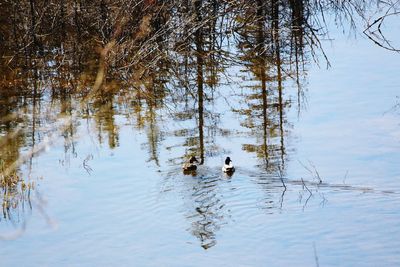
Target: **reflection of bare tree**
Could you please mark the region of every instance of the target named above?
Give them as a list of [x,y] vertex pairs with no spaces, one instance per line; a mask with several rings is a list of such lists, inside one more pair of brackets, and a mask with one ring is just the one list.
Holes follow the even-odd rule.
[[[275,151],[274,144],[267,143],[276,135],[280,135],[280,161],[284,161],[285,106],[289,103],[284,98],[284,79],[293,78],[298,87],[298,105],[302,94],[300,79],[309,54],[315,57],[322,47],[318,37],[326,35],[325,15],[332,10],[339,22],[344,23],[347,18],[354,26],[354,16],[358,15],[365,19],[365,13],[370,7],[366,1],[316,1],[312,2],[288,0],[252,1],[235,0],[231,1],[204,0],[188,1],[157,1],[145,0],[131,1],[121,0],[101,1],[100,5],[87,1],[41,1],[26,0],[17,2],[6,0],[0,12],[1,25],[12,25],[0,27],[2,44],[0,52],[3,63],[1,69],[3,91],[10,89],[36,99],[33,104],[40,106],[39,100],[44,90],[50,89],[52,97],[66,99],[70,93],[78,93],[75,97],[87,94],[101,73],[101,82],[98,86],[102,98],[96,107],[97,111],[108,110],[111,115],[115,99],[111,97],[125,89],[134,91],[139,99],[142,88],[133,84],[153,80],[153,85],[145,88],[158,87],[163,89],[152,95],[159,99],[169,93],[178,98],[180,88],[185,88],[185,98],[195,97],[198,102],[195,108],[198,116],[199,136],[213,128],[204,120],[213,117],[206,111],[208,99],[213,99],[214,90],[207,90],[218,84],[220,74],[232,63],[242,62],[260,83],[260,92],[253,94],[252,98],[259,94],[261,108],[256,104],[251,106],[262,110],[262,147],[245,146],[250,150],[267,155]],[[108,129],[110,146],[117,146],[117,138],[111,117],[104,118],[100,128]],[[399,7],[390,2],[384,5],[389,8],[387,14],[369,26],[380,25],[383,19],[396,13]],[[231,52],[230,44],[236,44],[242,57],[236,58]],[[199,137],[199,149],[203,152],[206,138]],[[195,82],[196,89],[191,88]],[[255,123],[249,119],[248,124]],[[153,135],[151,143],[155,144]]]
[[[183,107],[183,112],[180,108],[175,114],[175,118],[180,121],[196,118],[197,127],[193,129],[184,129],[174,132],[178,136],[187,136],[184,145],[187,149],[184,158],[188,155],[198,155],[202,165],[207,154],[212,155],[218,153],[219,147],[214,143],[214,138],[220,128],[218,126],[219,116],[215,112],[211,112],[206,108],[213,103],[214,97],[215,86],[218,80],[218,75],[222,70],[221,63],[220,51],[215,49],[220,46],[219,40],[215,37],[219,34],[216,22],[219,5],[214,1],[199,1],[195,0],[191,4],[187,3],[181,9],[190,10],[194,13],[194,22],[203,27],[199,27],[191,34],[186,42],[182,42],[177,49],[178,58],[181,63],[178,68],[173,70],[175,79],[183,90],[182,94],[172,95],[171,101],[176,104]],[[185,34],[186,28],[183,28],[182,34]],[[193,45],[188,41],[192,40]]]
[[[35,98],[25,100],[30,104],[25,106],[8,106],[9,110],[0,110],[4,115],[0,121],[0,185],[3,219],[12,222],[13,226],[18,229],[19,234],[25,229],[27,217],[32,211],[34,201],[40,213],[46,216],[42,205],[37,197],[32,198],[32,193],[35,188],[33,180],[31,177],[32,165],[33,160],[37,155],[46,150],[53,141],[54,135],[61,135],[67,132],[71,125],[71,120],[66,119],[56,122],[54,115],[42,111],[40,100]],[[24,164],[28,167],[26,171],[21,170]],[[13,234],[8,238],[14,238]],[[1,235],[0,238],[7,238]]]
[[213,247],[217,243],[216,238],[216,233],[224,223],[226,223],[225,213],[227,212],[225,209],[225,205],[218,194],[218,184],[222,182],[219,177],[205,177],[202,179],[197,179],[195,184],[191,184],[192,188],[188,197],[191,201],[190,207],[194,209],[187,213],[186,217],[191,223],[191,233],[198,238],[203,248],[206,249]]
[[366,36],[378,46],[391,51],[400,52],[400,44],[393,44],[385,35],[382,29],[385,21],[390,19],[395,18],[400,15],[400,10],[399,12],[400,5],[399,1],[393,2],[389,1],[381,3],[387,8],[384,13],[380,16],[372,21],[368,19],[366,28],[363,32]]
[[114,119],[115,111],[114,102],[112,97],[108,97],[110,98],[105,99],[95,102],[94,107],[96,110],[94,113],[95,120],[97,125],[98,138],[100,143],[102,143],[103,135],[104,130],[108,134],[108,144],[110,148],[114,148],[118,146],[118,128],[115,122],[115,117]]
[[[25,215],[29,212],[31,207],[30,200],[30,193],[34,186],[20,177],[19,167],[16,163],[20,157],[20,149],[29,144],[33,145],[35,141],[35,112],[33,112],[32,120],[27,119],[16,112],[19,108],[19,104],[14,98],[0,96],[0,107],[0,201],[2,205],[2,218],[13,223],[13,225],[17,225],[23,223]],[[30,128],[32,131],[25,131]]]
[[[195,33],[196,56],[197,66],[197,75],[198,107],[199,143],[200,155],[200,159],[201,159],[200,163],[203,164],[204,160],[204,105],[203,96],[204,92],[203,83],[204,78],[203,75],[203,69],[204,65],[203,60],[204,56],[203,45],[203,29],[199,27]],[[194,1],[194,7],[196,15],[197,21],[199,24],[202,19],[201,10],[202,6],[201,5],[201,1]]]
[[16,168],[20,168],[17,163],[20,157],[20,150],[24,145],[24,134],[22,130],[18,130],[12,137],[7,136],[0,139],[1,146],[0,147],[0,200],[2,207],[2,217],[5,221],[9,221],[16,227],[21,224],[24,225],[26,217],[30,212],[32,208],[31,200],[30,196],[31,192],[34,188],[34,184],[28,180],[28,181],[21,177],[21,173]]
[[24,224],[25,218],[30,212],[32,208],[31,199],[31,192],[34,188],[34,184],[30,182],[26,182],[22,179],[19,176],[16,172],[10,173],[8,174],[4,173],[4,163],[0,162],[0,169],[0,183],[2,210],[2,216],[4,220],[9,221],[15,226],[19,224]]
[[[281,50],[280,45],[281,41],[280,36],[279,19],[279,2],[272,2],[270,9],[271,20],[268,19],[267,14],[268,7],[264,1],[257,1],[253,6],[249,6],[248,12],[255,14],[255,19],[243,26],[240,33],[241,37],[239,44],[239,51],[243,54],[242,59],[246,65],[248,70],[254,75],[254,79],[261,85],[252,86],[251,91],[246,97],[248,105],[248,109],[237,110],[239,113],[247,117],[243,125],[251,130],[252,135],[257,136],[261,144],[244,144],[243,149],[249,152],[256,152],[258,157],[262,159],[264,168],[276,171],[279,165],[284,166],[285,161],[284,126],[284,109],[289,106],[289,102],[283,100],[282,69]],[[272,45],[269,44],[269,40],[272,40]]]
[[[242,126],[248,129],[255,142],[243,144],[243,150],[255,153],[262,163],[261,167],[269,173],[283,172],[287,161],[287,140],[289,124],[286,115],[291,105],[286,93],[290,90],[289,81],[295,84],[299,111],[303,92],[302,80],[309,61],[325,55],[320,40],[320,36],[326,36],[325,16],[331,11],[340,24],[348,20],[352,26],[356,15],[367,21],[368,1],[336,1],[330,0],[308,1],[285,0],[251,1],[186,0],[168,1],[142,0],[133,1],[121,0],[95,1],[81,0],[49,1],[27,0],[18,1],[4,0],[0,9],[0,117],[0,157],[5,167],[16,165],[10,178],[3,179],[3,213],[11,221],[13,208],[17,209],[29,203],[29,186],[18,177],[19,164],[29,163],[34,155],[20,161],[22,149],[35,149],[50,132],[42,127],[66,117],[72,118],[75,111],[82,118],[95,120],[98,142],[103,143],[105,137],[109,148],[119,146],[119,132],[117,115],[123,114],[135,121],[135,127],[146,132],[148,141],[142,146],[148,151],[149,159],[159,165],[159,148],[165,134],[160,131],[160,113],[166,113],[183,126],[172,133],[184,141],[174,146],[185,149],[182,154],[198,154],[203,164],[206,158],[221,153],[222,149],[215,143],[215,136],[228,131],[221,129],[219,115],[211,110],[222,75],[230,78],[226,70],[233,65],[243,66],[252,77],[252,83],[242,95],[247,107],[237,111],[242,117]],[[188,218],[193,220],[192,231],[206,248],[215,244],[215,233],[222,221],[220,201],[214,191],[217,183],[201,180],[193,195],[194,211]],[[375,42],[386,49],[398,51],[380,31],[383,20],[398,14],[398,4],[377,1],[387,8],[387,13],[371,22],[365,32]],[[62,129],[65,151],[76,157],[75,139],[79,121],[69,121]],[[283,179],[264,186],[266,192],[272,186],[282,189],[282,202],[286,187]],[[45,112],[47,105],[52,106],[52,119]]]
[[[77,157],[76,144],[76,142],[75,137],[78,125],[75,124],[78,122],[71,121],[65,128],[62,134],[62,135],[64,139],[64,153],[67,161],[69,161],[67,157],[68,153],[70,152],[73,157]],[[63,116],[68,117],[72,117],[73,115],[73,106],[71,97],[68,95],[62,95],[60,99],[60,115]]]
[[160,164],[158,158],[158,151],[160,143],[163,139],[163,134],[160,130],[158,121],[157,110],[162,106],[161,101],[164,96],[163,92],[162,87],[156,87],[160,85],[157,85],[152,83],[149,91],[147,89],[147,93],[143,101],[146,103],[146,110],[143,117],[147,135],[148,142],[143,145],[147,147],[149,157],[149,161],[154,161],[157,166],[161,165]]

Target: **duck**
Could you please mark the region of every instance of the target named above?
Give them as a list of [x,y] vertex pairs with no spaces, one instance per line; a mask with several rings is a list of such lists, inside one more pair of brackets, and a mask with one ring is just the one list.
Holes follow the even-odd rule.
[[184,163],[182,167],[183,171],[195,171],[197,168],[197,164],[195,163],[199,163],[197,159],[195,159],[197,158],[193,156],[191,157],[190,157],[189,161],[185,163]]
[[232,161],[229,156],[225,160],[225,162],[222,168],[222,171],[226,173],[233,173],[235,170],[234,165],[233,167]]

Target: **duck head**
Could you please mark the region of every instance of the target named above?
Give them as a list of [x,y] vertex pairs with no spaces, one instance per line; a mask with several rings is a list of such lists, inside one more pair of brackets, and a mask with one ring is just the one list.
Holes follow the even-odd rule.
[[198,160],[193,156],[189,159],[189,163],[192,163],[197,162],[198,164]]
[[229,165],[231,161],[230,157],[227,157],[225,161],[225,164],[228,165]]

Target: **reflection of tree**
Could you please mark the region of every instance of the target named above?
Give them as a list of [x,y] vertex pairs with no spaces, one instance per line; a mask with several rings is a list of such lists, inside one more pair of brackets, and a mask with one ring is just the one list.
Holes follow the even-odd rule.
[[103,132],[106,131],[108,138],[108,144],[110,148],[114,148],[118,146],[119,141],[118,132],[118,127],[115,122],[115,117],[114,119],[115,111],[114,102],[112,97],[109,98],[98,101],[100,102],[95,102],[94,107],[96,109],[94,113],[94,118],[96,122],[97,129],[99,142],[102,143],[103,141]]
[[[192,10],[194,17],[193,19],[195,23],[203,26],[196,29],[187,41],[181,44],[176,51],[182,64],[174,71],[176,79],[183,88],[182,94],[175,95],[171,98],[173,102],[183,107],[183,111],[178,109],[176,113],[175,118],[180,121],[184,121],[188,119],[196,118],[197,128],[181,130],[174,133],[178,136],[186,136],[184,145],[187,149],[186,154],[199,156],[202,164],[207,153],[216,153],[218,148],[213,142],[213,138],[217,130],[218,115],[207,110],[207,106],[213,101],[215,86],[218,80],[218,74],[221,70],[221,59],[215,48],[219,45],[216,37],[218,29],[216,23],[218,7],[215,2],[201,1],[197,1],[182,7],[185,10]],[[181,34],[185,34],[186,29],[184,28]]]
[[[153,101],[169,97],[173,104],[185,104],[177,113],[177,117],[197,118],[197,129],[186,128],[188,154],[200,152],[202,160],[207,152],[205,147],[210,144],[217,150],[210,135],[216,134],[218,117],[207,109],[214,97],[221,75],[230,64],[242,62],[258,83],[253,93],[246,95],[250,103],[247,109],[240,111],[248,117],[244,123],[259,139],[259,145],[245,144],[245,150],[257,152],[267,166],[268,158],[278,157],[283,163],[285,152],[284,138],[285,124],[285,109],[289,104],[284,94],[285,80],[293,79],[298,88],[298,105],[302,94],[300,79],[309,54],[315,58],[322,47],[318,38],[326,33],[324,18],[327,12],[333,11],[337,20],[343,23],[346,18],[352,23],[355,13],[363,17],[368,7],[365,1],[316,1],[312,2],[288,0],[250,1],[186,0],[166,1],[141,0],[137,1],[115,0],[95,2],[84,0],[46,1],[26,0],[22,1],[4,1],[0,10],[0,31],[1,78],[2,91],[16,92],[23,97],[16,100],[20,104],[33,97],[38,108],[47,89],[52,97],[69,102],[68,98],[78,98],[90,92],[101,70],[103,72],[99,100],[93,105],[99,132],[108,132],[108,142],[111,147],[118,146],[118,135],[114,120],[116,104],[115,96],[122,92],[129,91],[134,108],[138,107],[137,103],[147,102],[148,115],[139,112],[137,122],[144,125],[143,118],[148,117],[150,153],[154,159],[158,137]],[[232,43],[237,46],[241,58],[232,57]],[[397,6],[388,4],[392,12]]]
[[[146,110],[141,118],[147,135],[147,143],[143,145],[146,146],[148,151],[149,157],[149,161],[154,161],[157,166],[159,166],[158,151],[160,143],[163,139],[163,134],[159,128],[157,112],[162,104],[162,99],[164,96],[162,84],[157,84],[152,82],[142,89],[146,90],[144,98],[142,101],[145,102],[145,106]],[[138,98],[141,99],[141,97]]]
[[20,150],[28,144],[28,135],[34,139],[35,132],[27,132],[23,129],[30,128],[35,129],[25,124],[31,121],[25,120],[19,115],[15,113],[16,107],[18,104],[12,101],[6,104],[5,101],[13,98],[0,98],[1,105],[0,112],[0,196],[0,200],[2,207],[2,218],[13,223],[14,226],[24,222],[25,216],[31,209],[30,198],[30,193],[33,188],[31,183],[26,182],[23,178],[20,177],[19,167],[16,163],[20,157]]
[[216,245],[216,233],[220,228],[222,224],[226,223],[224,214],[226,214],[225,205],[218,194],[218,185],[221,181],[219,177],[211,177],[207,178],[195,180],[196,184],[191,184],[190,199],[192,203],[189,205],[194,208],[185,216],[191,223],[191,233],[199,239],[203,248],[207,249]]
[[19,152],[20,148],[26,145],[26,136],[24,132],[21,125],[22,119],[19,115],[15,113],[15,108],[13,107],[18,107],[18,103],[15,103],[15,101],[9,101],[14,98],[10,98],[1,94],[0,99],[0,157],[6,166],[10,165],[17,160],[19,156]]
[[29,213],[32,208],[31,200],[30,196],[33,189],[33,183],[28,183],[21,179],[16,171],[8,172],[4,169],[4,162],[0,162],[0,197],[2,208],[2,218],[7,221],[10,221],[15,227],[19,224],[25,225],[25,216]]
[[[217,135],[227,131],[221,129],[219,115],[212,111],[222,74],[230,77],[226,70],[231,66],[239,64],[252,76],[252,85],[247,87],[243,96],[246,106],[237,112],[242,115],[242,126],[248,128],[256,142],[243,144],[243,150],[256,154],[267,171],[283,170],[287,159],[286,139],[289,126],[286,116],[291,105],[288,95],[291,80],[297,90],[297,101],[299,111],[303,92],[301,80],[309,61],[324,53],[319,38],[326,35],[325,15],[331,11],[340,24],[347,18],[352,25],[356,13],[363,18],[368,6],[368,1],[342,1],[322,0],[318,1],[290,0],[247,1],[191,0],[164,1],[146,0],[107,0],[97,1],[79,0],[49,1],[29,0],[16,1],[4,0],[0,9],[0,145],[0,157],[6,167],[18,160],[22,149],[35,147],[48,133],[40,127],[49,122],[44,105],[51,103],[55,117],[74,117],[74,113],[94,122],[99,143],[106,142],[111,149],[119,145],[118,115],[124,113],[134,122],[136,128],[147,133],[147,142],[142,146],[148,151],[149,159],[159,165],[159,148],[165,134],[160,130],[163,117],[173,115],[173,119],[182,125],[172,133],[184,141],[175,146],[185,149],[178,154],[199,154],[202,164],[207,157],[216,155],[222,151],[215,141]],[[201,239],[205,246],[213,243],[215,231],[218,227],[219,210],[206,195],[201,199],[195,199],[196,213],[192,232]],[[75,138],[79,122],[73,121],[63,129],[65,152],[76,156]],[[398,7],[388,2],[391,17]],[[18,198],[18,186],[8,192]],[[383,18],[370,26],[379,26]],[[383,39],[381,44],[388,46],[387,40]],[[79,104],[86,108],[78,109]]]
[[[278,165],[284,165],[285,156],[284,131],[284,109],[289,106],[289,102],[283,100],[282,71],[282,64],[280,43],[283,41],[280,39],[279,16],[279,2],[272,1],[270,6],[267,6],[268,2],[262,1],[257,1],[253,6],[249,6],[244,16],[250,16],[249,13],[252,13],[255,19],[244,24],[239,33],[241,37],[238,46],[239,50],[242,55],[242,59],[248,71],[252,73],[255,81],[260,85],[251,86],[251,92],[244,96],[248,105],[247,109],[238,110],[239,113],[247,117],[242,125],[251,130],[251,134],[256,136],[260,144],[243,144],[243,150],[250,152],[255,152],[259,158],[263,159],[263,166],[268,170],[277,170]],[[238,20],[244,20],[239,17]]]
[[[131,1],[123,0],[112,0],[96,2],[85,0],[44,1],[32,0],[13,1],[5,0],[0,11],[0,39],[2,43],[0,50],[0,57],[7,67],[15,70],[12,76],[13,80],[26,76],[34,67],[38,69],[38,77],[50,75],[42,70],[51,69],[60,75],[66,73],[65,69],[73,73],[76,79],[85,79],[95,71],[102,70],[101,85],[106,86],[110,78],[127,80],[136,75],[137,66],[151,70],[156,70],[159,61],[168,61],[174,54],[170,51],[189,52],[191,45],[198,41],[196,37],[200,31],[204,39],[203,45],[206,58],[212,61],[218,61],[222,58],[229,58],[224,48],[237,37],[242,38],[243,27],[248,29],[261,17],[278,29],[280,34],[281,50],[294,57],[294,76],[298,71],[307,50],[315,57],[321,51],[322,45],[317,37],[326,34],[325,16],[332,12],[338,24],[348,21],[351,26],[355,25],[356,15],[368,23],[367,11],[380,4],[382,8],[387,8],[387,14],[368,26],[379,26],[382,20],[388,16],[393,16],[398,10],[398,4],[395,0],[386,2],[357,0],[342,1],[322,0],[314,1],[292,0],[245,1],[241,0],[226,1],[214,0],[184,0],[168,1],[142,0]],[[205,81],[210,85],[216,85],[221,65],[205,64],[205,71],[210,74]],[[379,36],[378,43],[388,48],[388,43],[384,36]],[[273,37],[270,31],[266,39],[266,46],[273,44]],[[373,30],[369,27],[367,33],[376,41]],[[70,75],[65,75],[64,80],[73,80]]]

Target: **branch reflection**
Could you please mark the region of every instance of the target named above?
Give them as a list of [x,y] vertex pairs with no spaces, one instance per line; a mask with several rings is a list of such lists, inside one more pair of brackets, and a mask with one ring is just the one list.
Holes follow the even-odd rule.
[[[197,155],[202,165],[212,164],[230,152],[235,144],[245,152],[254,154],[263,177],[256,176],[255,181],[267,195],[265,207],[270,208],[277,202],[283,205],[286,188],[284,177],[290,154],[288,143],[292,123],[287,115],[295,104],[299,114],[302,108],[308,66],[321,58],[330,65],[320,40],[328,35],[325,17],[330,13],[339,21],[353,26],[356,15],[363,20],[370,9],[380,1],[302,1],[288,0],[250,1],[188,0],[166,1],[144,0],[137,1],[115,0],[96,2],[84,0],[46,1],[23,0],[19,1],[5,1],[0,11],[0,28],[0,155],[2,167],[3,218],[13,221],[12,209],[17,210],[30,205],[29,195],[33,187],[19,177],[27,177],[35,154],[24,160],[21,151],[34,150],[52,133],[56,132],[63,141],[65,158],[61,162],[68,165],[69,157],[79,157],[76,147],[81,120],[94,125],[89,131],[94,135],[97,143],[114,149],[120,146],[120,127],[126,118],[134,129],[145,133],[147,140],[141,147],[147,152],[147,162],[152,162],[159,168],[178,165],[190,156]],[[192,227],[190,231],[199,239],[204,249],[216,245],[215,233],[223,223],[225,214],[223,200],[216,192],[220,179],[213,174],[195,182],[192,198],[194,209],[187,217]],[[163,162],[161,155],[166,139],[171,140],[166,147],[168,158]],[[399,9],[397,4],[389,2],[383,4],[394,12]],[[271,187],[281,189],[278,197],[269,194]],[[59,131],[51,131],[45,126],[61,124]],[[280,179],[265,182],[265,176],[277,177],[279,173]],[[387,48],[388,42],[384,39],[380,44]],[[237,144],[234,138],[246,136]],[[22,166],[27,166],[28,171],[22,171]],[[228,87],[233,88],[234,93],[228,92]]]

